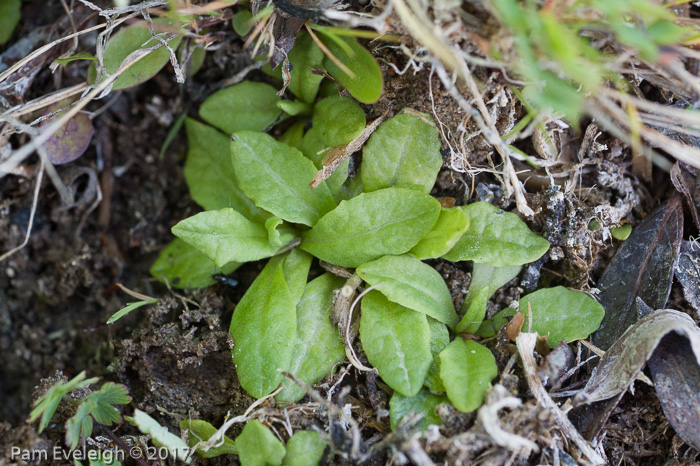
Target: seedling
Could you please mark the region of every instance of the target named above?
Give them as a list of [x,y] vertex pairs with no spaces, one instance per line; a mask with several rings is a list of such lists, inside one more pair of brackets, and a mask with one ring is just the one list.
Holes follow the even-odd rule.
[[[200,116],[215,128],[188,118],[186,125],[190,147],[185,172],[192,197],[206,210],[177,224],[172,230],[178,239],[162,253],[153,268],[154,275],[186,288],[211,283],[211,272],[236,269],[241,263],[269,258],[266,265],[235,308],[230,329],[234,342],[233,359],[242,388],[259,399],[282,387],[276,398],[279,403],[297,402],[306,393],[281,375],[285,370],[309,386],[329,374],[335,364],[345,359],[344,328],[340,334],[330,321],[335,291],[343,287],[343,279],[327,273],[306,283],[313,256],[338,267],[355,268],[355,279],[377,288],[362,297],[359,335],[366,358],[393,391],[391,420],[394,426],[408,410],[417,410],[430,422],[439,422],[432,410],[438,402],[450,402],[462,412],[478,409],[497,370],[494,357],[486,346],[461,336],[499,325],[503,319],[484,323],[487,302],[494,291],[517,275],[522,265],[539,259],[549,248],[548,242],[528,229],[518,217],[483,202],[447,209],[429,195],[442,163],[438,131],[426,116],[407,111],[383,122],[366,142],[359,174],[349,180],[346,164],[312,190],[309,185],[328,150],[347,143],[363,132],[366,120],[360,106],[350,97],[327,96],[315,101],[320,82],[315,74],[298,72],[288,85],[304,105],[286,105],[267,84],[245,82],[217,92],[203,104]],[[551,344],[583,338],[596,329],[603,315],[599,305],[582,293],[556,288],[537,292],[523,299],[532,307],[533,328],[548,336]],[[422,260],[442,257],[453,261],[474,260],[473,284],[462,311],[456,312],[448,288],[440,274]],[[285,112],[297,121],[277,140],[263,131]],[[279,448],[270,444],[268,461],[284,454]],[[312,47],[302,36],[297,46]],[[570,314],[573,304],[579,311]]]
[[65,422],[66,438],[66,443],[72,450],[77,447],[81,439],[85,439],[91,435],[94,421],[105,426],[109,426],[122,420],[122,416],[115,406],[127,404],[131,401],[126,387],[109,382],[103,384],[100,390],[90,393],[78,401],[66,396],[72,391],[86,387],[97,382],[98,378],[86,379],[84,371],[70,381],[57,384],[52,387],[42,396],[33,403],[34,408],[30,415],[29,422],[33,422],[40,418],[39,432],[43,431],[48,425],[60,403],[64,400],[74,404],[76,408],[75,414]]

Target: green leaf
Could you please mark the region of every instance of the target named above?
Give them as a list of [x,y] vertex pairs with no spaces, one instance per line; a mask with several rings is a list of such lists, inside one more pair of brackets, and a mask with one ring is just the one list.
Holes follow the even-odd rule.
[[448,260],[453,261],[473,260],[474,262],[485,263],[498,267],[509,265],[520,265],[535,261],[544,255],[549,248],[549,242],[528,229],[527,225],[515,214],[502,211],[487,202],[478,202],[462,207],[470,220],[468,229],[454,247],[442,257]]
[[122,418],[118,410],[112,405],[123,405],[131,402],[131,398],[128,394],[128,390],[124,385],[108,382],[103,384],[100,390],[90,394],[84,399],[92,401],[95,405],[91,413],[97,423],[107,426],[121,422]]
[[[217,266],[221,267],[233,261],[240,262],[254,261],[274,255],[279,248],[270,244],[267,229],[263,226],[253,222],[232,208],[225,208],[219,210],[202,212],[179,222],[172,229],[173,234],[194,247],[214,261]],[[286,236],[286,241],[291,241],[292,237]]]
[[[532,310],[532,331],[548,338],[548,343],[551,348],[555,348],[561,341],[571,342],[585,338],[598,329],[605,314],[603,307],[594,299],[582,292],[570,290],[561,286],[543,289],[528,294],[520,300],[519,309],[525,316],[524,329],[530,328],[528,305]],[[514,314],[515,310],[507,309],[494,317],[494,324],[501,317]]]
[[323,63],[324,54],[306,31],[302,30],[297,37],[293,47],[288,56],[292,68],[290,72],[291,79],[288,88],[295,95],[303,101],[310,104],[314,102],[319,89],[320,83],[323,79],[323,75],[314,74],[312,70],[325,70]]
[[450,338],[449,331],[446,325],[432,318],[428,317],[428,322],[431,334],[430,346],[432,358],[432,362],[425,381],[425,386],[434,391],[444,393],[445,389],[440,378],[440,360],[439,355],[450,342]]
[[291,251],[274,259],[282,261],[283,273],[286,282],[295,305],[295,307],[304,294],[312,260],[312,256],[302,250],[296,248]]
[[470,303],[462,319],[456,327],[456,332],[463,333],[473,334],[477,332],[486,315],[488,300],[492,294],[489,288],[485,287],[478,291],[470,302]]
[[420,240],[418,244],[411,249],[410,254],[421,260],[436,258],[440,257],[448,252],[459,240],[466,231],[469,225],[469,219],[464,210],[458,207],[452,208],[442,208],[437,221],[433,228]]
[[518,275],[523,267],[519,265],[513,266],[494,267],[488,264],[478,263],[474,263],[472,271],[472,280],[470,284],[469,292],[463,303],[461,310],[464,315],[457,328],[457,332],[462,333],[476,334],[486,314],[488,301],[495,291],[510,281]]
[[299,150],[277,141],[265,133],[242,131],[233,135],[231,144],[232,160],[234,169],[241,188],[260,207],[289,222],[300,223],[310,226],[314,225],[322,215],[332,210],[337,205],[326,183],[322,183],[316,188],[312,190],[309,185],[316,172],[313,162],[305,158]]
[[[113,75],[122,63],[132,52],[144,48],[150,48],[161,43],[153,37],[148,27],[140,26],[131,26],[123,29],[113,36],[107,43],[104,50],[104,69],[107,76]],[[124,71],[113,84],[112,90],[119,90],[141,84],[156,75],[170,60],[170,53],[163,45],[154,50]],[[88,82],[93,83],[99,83],[104,78],[97,79],[94,63],[88,71]],[[169,46],[174,50],[179,46],[182,37],[178,36],[168,42]],[[168,23],[168,20],[154,20],[155,25]],[[160,33],[156,30],[156,34]]]
[[275,89],[268,84],[248,81],[244,81],[216,92],[206,99],[200,108],[200,115],[203,120],[229,134],[244,130],[263,131],[275,122],[283,112],[276,106],[280,99]]
[[[199,444],[207,441],[219,430],[207,422],[202,420],[186,419],[180,422],[179,426],[181,430],[188,429],[188,443],[190,448],[193,448]],[[220,445],[204,450],[200,445],[197,449],[197,453],[204,458],[210,458],[226,454],[238,454],[238,450],[233,440],[224,435],[223,440]]]
[[231,161],[230,139],[216,129],[188,118],[186,122],[186,127],[189,146],[184,171],[191,197],[206,210],[214,210],[231,207],[239,212],[249,219],[258,223],[263,223],[271,215],[256,206],[254,202],[243,193],[237,182]]
[[329,37],[322,37],[322,41],[334,56],[352,72],[354,76],[349,75],[338,67],[330,58],[324,57],[323,64],[328,72],[335,80],[348,89],[351,95],[361,102],[368,104],[375,103],[381,95],[383,87],[383,80],[380,68],[371,54],[352,37],[337,37],[338,42]]
[[418,311],[452,327],[456,325],[459,320],[452,301],[450,293],[444,280],[434,268],[409,255],[401,256],[385,256],[375,261],[362,264],[356,271],[357,275],[370,285],[381,286],[377,289],[390,300],[412,310]]
[[187,120],[187,113],[185,112],[180,115],[173,124],[168,132],[159,152],[159,158],[162,159],[165,155],[168,149],[177,136],[186,120]]
[[[296,306],[297,336],[289,372],[310,386],[329,374],[336,363],[345,359],[344,346],[336,328],[332,324],[330,320],[333,300],[333,291],[342,287],[345,282],[341,279],[327,273],[306,284],[305,292]],[[285,388],[275,397],[279,402],[295,402],[303,398],[305,392],[291,380],[285,378],[282,383]]]
[[135,409],[133,419],[134,423],[142,433],[149,434],[156,444],[166,448],[169,452],[172,458],[176,458],[181,460],[188,464],[192,461],[188,455],[190,450],[187,444],[177,436],[169,432],[166,427],[162,426],[154,419],[146,413],[138,409]]
[[457,409],[463,412],[470,412],[475,410],[482,404],[491,381],[498,375],[498,369],[493,355],[489,349],[471,340],[466,341],[461,337],[457,337],[440,355],[441,364],[440,375],[446,390],[447,396]]
[[315,466],[319,465],[327,445],[316,431],[301,430],[296,432],[289,440],[286,447],[286,455],[282,463],[288,466]]
[[215,282],[212,278],[213,274],[218,273],[229,274],[239,267],[239,263],[230,263],[221,268],[216,267],[213,261],[193,247],[181,240],[176,238],[162,250],[157,259],[151,267],[150,272],[153,277],[161,281],[166,281],[173,286],[180,289],[191,288],[195,289],[209,286]]
[[414,115],[404,113],[389,119],[381,124],[377,130],[372,134],[364,148],[361,169],[361,178],[366,191],[371,191],[394,186],[421,186],[425,192],[430,192],[436,180],[438,172],[443,162],[440,151],[441,143],[438,131],[433,125]]
[[[93,61],[97,61],[97,57],[90,53],[85,51],[83,52],[79,52],[65,58],[58,58],[53,61],[61,66],[65,66],[70,63],[74,61],[85,60]],[[2,0],[0,0],[0,5],[2,4]]]
[[395,430],[397,426],[403,417],[412,412],[422,415],[422,419],[418,425],[418,429],[422,431],[426,430],[429,425],[442,425],[442,420],[435,412],[435,408],[440,404],[448,401],[445,397],[432,394],[429,390],[422,388],[414,397],[407,397],[395,391],[390,401],[390,419],[391,429]]
[[45,394],[35,400],[32,404],[34,408],[30,414],[28,422],[32,423],[41,417],[39,428],[39,434],[47,427],[57,408],[64,396],[74,390],[85,387],[99,380],[99,378],[93,378],[85,380],[85,373],[84,371],[69,381],[56,384],[47,390]]
[[151,300],[144,300],[132,303],[127,304],[126,306],[115,313],[107,320],[106,324],[111,324],[115,322],[124,316],[128,314],[134,310],[146,305],[158,303],[158,299],[153,299]]
[[616,239],[622,241],[626,240],[632,232],[632,225],[624,225],[617,228],[611,229],[611,235]]
[[364,351],[370,363],[378,370],[381,377],[390,387],[406,396],[414,396],[419,392],[427,375],[432,359],[430,348],[430,329],[426,316],[389,301],[379,291],[370,291],[362,300],[362,309],[360,325],[360,337]]
[[75,414],[65,422],[66,438],[66,443],[71,449],[75,449],[80,441],[80,437],[88,437],[92,434],[93,422],[90,416],[95,407],[94,403],[90,401],[83,401],[79,406]]
[[21,0],[0,0],[0,45],[5,44],[11,37],[21,17]]
[[251,420],[245,426],[241,434],[236,440],[236,446],[239,451],[239,459],[242,466],[277,466],[282,464],[282,461],[285,456],[285,448],[279,440],[275,437],[271,431],[257,420]]
[[295,123],[291,126],[279,137],[278,141],[286,144],[297,149],[302,150],[302,143],[304,135],[304,129],[307,121],[300,121]]
[[[304,136],[302,140],[300,149],[306,158],[310,159],[314,164],[316,168],[320,170],[323,166],[322,160],[329,154],[328,148],[330,147],[320,139],[320,130],[313,126]],[[348,158],[341,164],[325,182],[333,194],[336,195],[345,181],[347,180],[348,176],[349,165],[350,159]]]
[[519,274],[522,269],[520,265],[497,267],[483,263],[474,263],[472,271],[472,279],[470,285],[469,292],[465,300],[465,304],[463,310],[471,301],[472,297],[476,296],[482,289],[487,288],[490,290],[487,299],[491,297],[497,290],[509,282]]
[[288,115],[292,116],[305,115],[309,115],[311,112],[311,106],[305,102],[293,100],[282,100],[277,102],[277,106],[282,110]]
[[283,221],[283,220],[273,216],[267,219],[264,224],[265,228],[268,233],[268,240],[270,244],[276,248],[280,248],[288,244],[297,236],[297,232]]
[[287,371],[290,365],[296,338],[296,303],[293,299],[283,273],[283,257],[278,256],[269,261],[235,308],[229,331],[234,339],[233,358],[241,386],[252,396],[260,398],[270,393],[277,388],[283,377],[279,370]]
[[321,139],[320,130],[313,127],[307,131],[302,140],[300,149],[306,158],[312,161],[317,169],[321,169],[323,160],[328,154],[328,150],[325,150],[331,148]]
[[232,23],[234,31],[240,36],[244,36],[248,34],[254,25],[253,16],[250,10],[245,9],[236,13],[233,18]]
[[302,248],[324,261],[347,267],[357,267],[364,263],[386,255],[399,255],[408,251],[433,227],[439,215],[440,205],[437,200],[426,194],[412,190],[395,188],[390,188],[369,193],[363,193],[348,201],[344,201],[335,209],[321,218],[311,231],[302,233]]
[[320,139],[328,146],[333,147],[345,145],[357,138],[364,131],[366,123],[365,113],[355,100],[351,98],[340,96],[332,96],[323,99],[317,103],[314,109],[314,126],[318,132]]

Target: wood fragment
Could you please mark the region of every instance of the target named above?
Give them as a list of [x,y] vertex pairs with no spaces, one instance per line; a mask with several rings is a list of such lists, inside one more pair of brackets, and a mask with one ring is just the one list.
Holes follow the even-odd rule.
[[386,118],[388,111],[368,124],[360,135],[348,144],[331,149],[328,155],[322,161],[323,166],[316,174],[310,184],[311,189],[318,187],[324,181],[329,178],[338,167],[351,155],[361,149],[364,144],[370,136],[376,129]]

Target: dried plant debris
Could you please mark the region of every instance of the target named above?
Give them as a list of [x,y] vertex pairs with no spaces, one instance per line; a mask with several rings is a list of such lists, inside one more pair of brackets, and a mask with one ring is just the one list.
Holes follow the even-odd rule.
[[638,225],[613,258],[599,283],[600,292],[600,302],[607,311],[600,328],[593,336],[593,344],[606,351],[638,318],[638,311],[636,307],[636,297],[640,298],[652,308],[661,308],[666,304],[672,283],[674,265],[679,252],[683,229],[683,213],[680,200],[676,196],[663,204]]
[[[694,448],[700,447],[700,412],[698,408],[698,395],[700,391],[700,331],[693,320],[687,314],[677,311],[666,309],[652,312],[632,326],[605,354],[589,379],[585,389],[575,397],[575,404],[582,405],[617,397],[631,388],[636,379],[646,380],[641,372],[645,365],[650,364],[657,390],[667,417],[681,437]],[[673,354],[681,357],[669,357]]]
[[677,162],[671,170],[670,174],[671,180],[676,189],[682,194],[690,212],[696,228],[700,229],[700,180],[697,169]]

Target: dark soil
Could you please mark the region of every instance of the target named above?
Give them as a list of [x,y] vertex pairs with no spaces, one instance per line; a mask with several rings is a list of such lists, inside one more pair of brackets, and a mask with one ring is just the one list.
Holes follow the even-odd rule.
[[[171,240],[170,226],[199,210],[189,197],[181,170],[187,142],[181,133],[161,158],[159,153],[171,125],[183,111],[196,116],[199,103],[223,80],[241,69],[249,60],[235,37],[208,56],[203,69],[184,86],[174,84],[172,70],[167,68],[145,85],[110,96],[92,108],[107,107],[94,119],[96,133],[88,152],[72,164],[58,167],[59,176],[77,193],[77,205],[68,208],[45,176],[29,244],[0,265],[0,420],[0,465],[9,464],[10,446],[43,449],[63,444],[62,413],[41,436],[26,422],[35,389],[47,377],[73,377],[81,372],[126,385],[134,401],[125,411],[141,408],[176,433],[178,422],[189,417],[207,420],[217,427],[227,417],[242,414],[253,401],[238,385],[231,357],[228,326],[235,305],[261,268],[253,263],[234,272],[238,287],[218,285],[196,292],[175,292],[152,280],[147,271],[160,249]],[[671,192],[667,176],[644,183],[635,177],[616,141],[603,134],[597,142],[608,145],[586,169],[578,187],[555,205],[556,192],[537,185],[547,174],[529,172],[529,202],[536,214],[531,228],[548,236],[556,253],[542,268],[542,281],[584,289],[594,286],[615,250],[615,242],[587,229],[590,219],[602,217],[614,206],[618,215],[610,224],[624,220],[634,225]],[[697,453],[683,444],[665,419],[653,390],[641,385],[634,396],[627,394],[609,422],[604,445],[611,464],[694,464]],[[403,69],[406,58],[386,48],[379,53],[386,79],[386,94],[378,104],[369,108],[368,118],[407,107],[434,114],[447,131],[456,131],[466,118],[429,70],[397,74],[386,62]],[[354,404],[366,445],[378,453],[368,464],[383,464],[404,441],[399,434],[388,439],[388,417],[379,415],[387,405],[388,394],[385,386],[351,370],[346,376],[344,370],[315,387],[339,405]],[[475,416],[443,409],[444,437],[425,450],[449,464],[508,464],[510,453],[493,445],[475,423]],[[38,162],[29,158],[26,176],[7,176],[0,181],[0,254],[21,243],[27,230]],[[456,163],[448,145],[444,145],[445,164],[432,195],[456,198],[457,205],[476,200],[487,200],[513,211],[514,200],[505,198],[497,177],[487,173],[472,174],[454,170]],[[504,414],[503,421],[543,446],[554,423],[529,397],[519,369],[515,366],[500,382],[527,400],[524,406]],[[266,415],[275,422],[287,415],[294,427],[328,424],[338,452],[348,448],[349,434],[309,398],[286,413],[270,405]],[[458,309],[471,279],[469,266],[439,260],[433,264],[446,279]],[[162,299],[157,305],[141,308],[109,327],[105,320],[133,299],[120,291],[116,284]],[[516,279],[498,292],[488,307],[493,313],[528,292]],[[487,165],[493,151],[480,136],[467,143],[470,165]],[[46,68],[35,79],[27,100],[54,90],[55,79]],[[488,343],[498,351],[499,369],[504,370],[515,351],[510,343],[498,338]],[[18,38],[47,22],[38,12],[23,23]],[[534,455],[529,464],[574,464],[564,453],[558,459]],[[499,127],[523,111],[512,103],[502,109]],[[85,67],[67,67],[65,82],[80,79]],[[90,211],[96,196],[91,177],[105,196],[97,209]],[[580,131],[568,130],[571,145],[580,144],[586,125]],[[678,309],[685,305],[679,290],[674,290],[672,300]],[[485,100],[490,102],[504,87],[489,87]],[[125,436],[135,431],[122,425],[114,431]],[[61,13],[60,2],[48,2],[58,18]],[[14,148],[27,141],[21,136],[9,140]],[[233,456],[205,464],[232,464]],[[497,76],[483,73],[480,79],[497,82]],[[330,464],[347,464],[337,456]],[[38,0],[25,7],[37,8]]]

